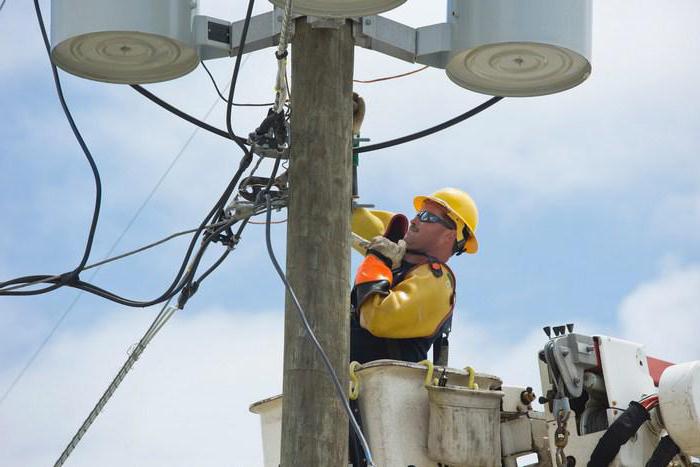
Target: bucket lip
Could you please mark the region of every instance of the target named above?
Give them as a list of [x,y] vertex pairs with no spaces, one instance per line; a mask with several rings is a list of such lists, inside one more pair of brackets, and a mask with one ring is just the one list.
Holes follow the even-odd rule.
[[249,411],[253,413],[258,414],[263,405],[265,405],[269,403],[283,398],[283,397],[284,396],[281,394],[274,396],[252,403],[249,407]]
[[[396,360],[388,359],[380,359],[362,364],[357,368],[356,372],[383,367],[401,367],[414,369],[425,370],[425,366],[417,363]],[[446,368],[448,374],[468,377],[468,372],[463,369],[439,366],[435,365],[435,372],[441,372],[443,368]],[[487,374],[488,373],[475,372],[475,374],[478,378],[492,380],[494,383],[493,387],[501,388],[502,383],[501,378],[495,375]]]
[[467,387],[463,386],[451,385],[449,384],[445,386],[436,386],[431,384],[425,387],[430,391],[441,392],[468,393],[478,395],[487,395],[495,397],[502,398],[505,396],[505,393],[499,389],[471,389]]

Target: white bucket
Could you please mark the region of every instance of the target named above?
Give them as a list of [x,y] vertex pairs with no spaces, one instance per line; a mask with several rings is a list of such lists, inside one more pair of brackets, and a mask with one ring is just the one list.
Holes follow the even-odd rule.
[[427,386],[430,410],[428,436],[428,456],[437,462],[456,467],[495,467],[501,465],[500,414],[500,404],[504,393],[500,391],[481,390],[455,386]]
[[[428,391],[423,387],[427,369],[420,364],[389,360],[378,360],[360,366],[356,372],[360,385],[358,401],[362,416],[364,434],[368,441],[376,465],[382,467],[436,467],[436,463],[429,458],[427,444],[428,421],[430,413]],[[261,416],[264,456],[264,467],[278,467],[280,460],[282,395],[251,404],[250,411]],[[448,368],[444,371],[449,381],[457,385],[467,385],[469,380],[467,371]],[[501,387],[502,381],[495,376],[476,373],[473,381],[483,388]],[[485,465],[500,465],[500,446],[494,462]],[[497,391],[478,391],[498,393],[497,400],[503,395]],[[481,464],[468,464],[472,467],[476,467]],[[436,369],[436,376],[443,371]],[[348,423],[342,419],[337,423]]]

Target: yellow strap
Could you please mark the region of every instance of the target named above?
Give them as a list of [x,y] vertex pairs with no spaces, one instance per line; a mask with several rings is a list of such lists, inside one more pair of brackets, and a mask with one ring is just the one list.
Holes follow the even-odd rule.
[[352,400],[357,400],[359,397],[360,388],[360,384],[359,379],[356,374],[356,370],[362,365],[356,361],[350,362],[349,369],[350,380],[349,399]]
[[468,383],[467,385],[468,389],[479,389],[478,384],[474,383],[475,377],[475,371],[472,367],[468,366],[463,369],[468,372]]
[[437,385],[437,378],[433,378],[434,370],[434,366],[432,362],[428,360],[423,360],[417,364],[422,365],[427,367],[427,372],[424,381],[424,386]]

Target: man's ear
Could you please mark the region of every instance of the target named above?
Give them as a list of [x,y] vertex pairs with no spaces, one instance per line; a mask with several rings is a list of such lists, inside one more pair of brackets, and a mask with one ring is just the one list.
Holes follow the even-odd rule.
[[456,232],[453,230],[445,230],[443,233],[442,239],[444,240],[446,244],[453,245],[456,240]]

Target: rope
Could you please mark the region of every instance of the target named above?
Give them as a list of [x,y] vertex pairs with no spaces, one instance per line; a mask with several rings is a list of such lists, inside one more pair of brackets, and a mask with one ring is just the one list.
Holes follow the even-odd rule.
[[286,70],[288,53],[287,48],[289,32],[289,27],[293,0],[286,0],[281,29],[280,38],[277,51],[275,54],[278,60],[278,69],[276,78],[275,89],[276,95],[273,110],[276,113],[280,113],[283,109],[284,104],[287,100],[288,90],[286,79]]

